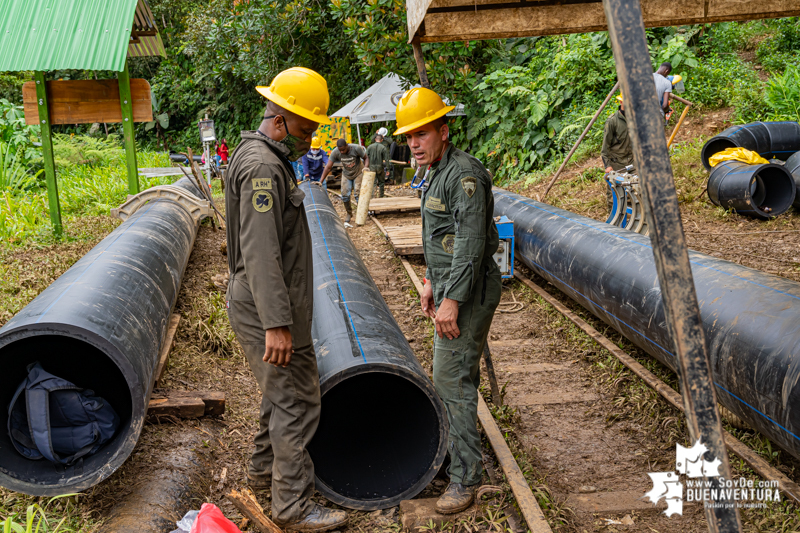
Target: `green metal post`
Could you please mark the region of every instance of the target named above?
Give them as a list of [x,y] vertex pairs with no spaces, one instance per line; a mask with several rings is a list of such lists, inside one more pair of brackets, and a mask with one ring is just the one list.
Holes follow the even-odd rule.
[[134,195],[140,193],[135,147],[133,113],[133,108],[130,85],[130,78],[127,60],[124,69],[119,73],[118,77],[122,115],[122,121],[128,176],[129,194]]
[[60,237],[63,231],[58,192],[52,140],[52,127],[50,119],[44,71],[35,71],[35,78],[39,117],[40,121],[43,156],[48,194],[49,212],[53,228],[54,234]]

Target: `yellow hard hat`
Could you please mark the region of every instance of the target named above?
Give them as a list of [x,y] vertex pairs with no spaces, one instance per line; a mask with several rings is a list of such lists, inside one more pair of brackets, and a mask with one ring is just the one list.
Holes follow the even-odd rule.
[[277,74],[268,87],[259,86],[255,89],[263,96],[281,107],[306,119],[322,124],[330,124],[331,122],[327,115],[330,100],[326,80],[318,73],[310,69],[302,67],[292,67]]
[[623,103],[623,98],[622,94],[617,94],[616,97],[617,102],[622,103]]
[[319,149],[321,146],[321,139],[318,137],[313,137],[311,143],[310,147],[313,149]]
[[682,76],[680,75],[675,75],[672,80],[672,85],[675,85],[681,82],[682,80]]
[[400,135],[412,131],[445,115],[456,107],[454,106],[447,106],[435,91],[425,88],[412,88],[402,96],[396,107],[396,119],[398,128],[393,135]]

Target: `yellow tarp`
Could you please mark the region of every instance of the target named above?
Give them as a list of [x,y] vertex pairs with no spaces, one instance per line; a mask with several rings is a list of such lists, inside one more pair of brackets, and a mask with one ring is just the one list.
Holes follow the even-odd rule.
[[740,161],[751,165],[764,164],[768,164],[769,161],[760,156],[758,153],[739,147],[731,147],[715,154],[709,158],[709,164],[712,168],[724,161]]

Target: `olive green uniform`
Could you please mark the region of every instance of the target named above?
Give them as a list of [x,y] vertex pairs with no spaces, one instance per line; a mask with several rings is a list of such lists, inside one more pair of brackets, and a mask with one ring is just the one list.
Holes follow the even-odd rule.
[[[614,170],[620,170],[634,163],[632,147],[632,143],[628,133],[628,128],[626,118],[623,111],[619,110],[608,119],[605,125],[603,141],[601,152],[604,168],[610,167]],[[606,194],[607,206],[610,211],[613,201],[610,188],[606,186]]]
[[427,268],[426,276],[432,284],[434,303],[438,309],[445,297],[459,302],[458,325],[460,336],[452,340],[434,335],[433,381],[437,391],[445,404],[450,424],[448,450],[451,461],[449,471],[451,482],[472,485],[480,482],[482,474],[480,437],[477,428],[477,412],[480,359],[501,293],[501,277],[499,269],[492,257],[499,247],[498,233],[493,217],[492,180],[487,171],[477,159],[449,145],[440,159],[428,172],[429,187],[422,197],[423,246]]
[[[306,449],[316,430],[320,414],[320,393],[318,372],[311,334],[313,261],[310,234],[303,204],[304,194],[297,186],[293,170],[287,158],[288,148],[256,132],[242,132],[242,141],[230,161],[225,193],[230,280],[227,293],[228,317],[262,393],[260,427],[255,436],[255,449],[247,472],[252,478],[272,473],[272,516],[276,522],[289,523],[302,518],[309,512],[314,488],[314,466]],[[288,367],[280,368],[263,361],[266,329],[287,326],[292,336],[293,353]]]
[[379,197],[383,197],[385,188],[385,173],[389,163],[389,159],[388,150],[382,142],[373,142],[366,150],[366,154],[369,160],[369,170],[376,173],[376,183],[379,189]]

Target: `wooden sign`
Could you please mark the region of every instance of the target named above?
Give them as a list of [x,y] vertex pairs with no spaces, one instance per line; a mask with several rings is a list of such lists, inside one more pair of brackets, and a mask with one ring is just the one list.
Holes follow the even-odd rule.
[[[122,123],[122,115],[118,80],[112,79],[102,80],[55,80],[46,82],[48,103],[52,124],[80,124],[101,122],[110,123]],[[130,85],[132,98],[134,122],[149,122],[153,120],[150,85],[145,79],[130,79]],[[39,124],[39,116],[35,82],[31,81],[23,84],[23,101],[26,124],[30,125]]]

